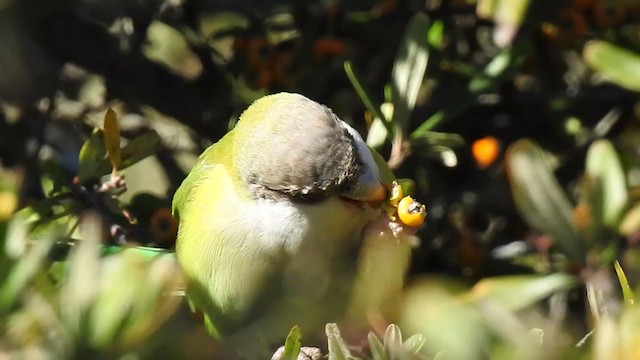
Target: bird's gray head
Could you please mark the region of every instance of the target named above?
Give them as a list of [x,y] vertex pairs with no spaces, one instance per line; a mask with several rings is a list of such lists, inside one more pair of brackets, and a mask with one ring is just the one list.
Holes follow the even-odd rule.
[[235,163],[241,178],[248,186],[255,197],[269,197],[286,196],[294,200],[309,201],[319,201],[333,195],[351,197],[357,200],[368,201],[370,196],[380,196],[381,186],[377,168],[369,150],[364,142],[354,129],[342,121],[328,108],[299,94],[280,93],[261,98],[252,104],[242,115],[235,129],[237,141],[234,142]]

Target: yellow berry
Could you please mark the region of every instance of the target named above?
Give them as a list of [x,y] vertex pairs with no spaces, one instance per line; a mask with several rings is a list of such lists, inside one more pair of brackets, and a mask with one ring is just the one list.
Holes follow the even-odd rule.
[[419,227],[424,221],[426,214],[426,207],[409,196],[405,196],[399,203],[397,208],[398,216],[401,222],[406,225],[412,227]]
[[403,190],[401,186],[395,181],[392,182],[391,188],[389,192],[389,204],[394,207],[397,207],[399,203],[404,196]]

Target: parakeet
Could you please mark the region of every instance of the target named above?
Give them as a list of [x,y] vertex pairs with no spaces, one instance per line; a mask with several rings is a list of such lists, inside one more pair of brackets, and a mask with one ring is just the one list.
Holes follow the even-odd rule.
[[[206,149],[174,195],[173,212],[179,223],[175,254],[188,281],[187,295],[193,306],[203,312],[210,333],[219,338],[246,339],[248,353],[250,347],[283,339],[292,326],[299,325],[303,332],[321,330],[326,322],[339,320],[350,305],[364,239],[366,225],[386,216],[379,204],[386,200],[390,171],[379,167],[380,163],[357,132],[326,107],[299,94],[279,93],[259,98],[243,112],[234,128],[218,142]],[[409,253],[403,248],[400,255],[405,269]]]

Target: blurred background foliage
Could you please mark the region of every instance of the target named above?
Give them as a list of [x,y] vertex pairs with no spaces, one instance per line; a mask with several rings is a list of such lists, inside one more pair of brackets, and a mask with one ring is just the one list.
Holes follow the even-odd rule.
[[[341,118],[353,124],[387,160],[398,176],[416,179],[416,197],[428,206],[427,224],[420,230],[407,288],[391,319],[400,327],[378,324],[363,342],[344,340],[335,324],[327,324],[328,348],[333,359],[405,359],[563,358],[640,359],[640,312],[635,299],[640,275],[640,7],[635,0],[358,0],[351,1],[169,0],[116,1],[84,0],[0,0],[0,358],[206,358],[215,348],[202,329],[201,320],[184,309],[181,277],[171,253],[177,227],[170,211],[171,196],[202,150],[230,130],[241,111],[255,98],[278,91],[297,91],[331,107]],[[300,348],[300,335],[293,329],[283,350],[286,359]]]

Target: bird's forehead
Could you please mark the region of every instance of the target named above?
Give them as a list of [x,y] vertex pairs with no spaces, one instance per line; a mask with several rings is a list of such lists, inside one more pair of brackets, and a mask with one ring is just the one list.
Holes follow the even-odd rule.
[[[269,189],[291,194],[296,193],[311,198],[314,192],[317,196],[328,189],[337,188],[357,175],[358,153],[352,136],[333,112],[328,108],[300,95],[287,94],[281,98],[270,101],[269,106],[255,102],[242,116],[239,126],[243,126],[245,135],[240,145],[238,160],[245,163],[240,168],[243,178],[251,185],[263,186]],[[250,122],[242,123],[247,117],[251,118]]]

